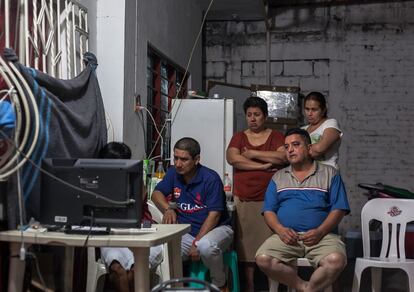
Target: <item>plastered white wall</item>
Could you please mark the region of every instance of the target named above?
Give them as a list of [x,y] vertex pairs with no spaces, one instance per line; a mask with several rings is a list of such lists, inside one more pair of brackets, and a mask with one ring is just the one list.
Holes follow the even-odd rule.
[[[108,137],[116,141],[123,141],[123,110],[124,88],[124,59],[125,27],[125,0],[119,0],[115,1],[109,0],[97,0],[96,21],[96,53],[98,60],[98,66],[97,73],[106,111],[110,118],[114,129],[108,133]],[[93,18],[89,21],[93,22]]]

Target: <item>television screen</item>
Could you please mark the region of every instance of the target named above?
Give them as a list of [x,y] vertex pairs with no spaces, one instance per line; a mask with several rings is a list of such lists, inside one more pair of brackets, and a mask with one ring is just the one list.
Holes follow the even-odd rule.
[[143,175],[142,161],[122,159],[73,159],[49,158],[42,161],[42,168],[62,180],[78,188],[76,189],[68,186],[46,174],[42,172],[41,185],[41,208],[40,223],[48,225],[69,226],[77,225],[84,226],[123,227],[140,227],[141,223],[142,207]]

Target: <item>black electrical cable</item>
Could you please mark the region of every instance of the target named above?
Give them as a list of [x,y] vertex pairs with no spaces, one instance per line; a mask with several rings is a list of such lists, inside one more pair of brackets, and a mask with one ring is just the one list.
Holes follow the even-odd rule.
[[27,251],[26,255],[31,257],[34,261],[35,268],[40,281],[41,286],[42,286],[44,291],[47,292],[47,288],[43,277],[41,273],[37,256],[34,254],[36,253],[28,252]]

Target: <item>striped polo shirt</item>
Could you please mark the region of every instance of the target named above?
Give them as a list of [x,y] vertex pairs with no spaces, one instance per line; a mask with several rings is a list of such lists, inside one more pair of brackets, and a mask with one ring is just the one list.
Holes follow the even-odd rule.
[[271,211],[276,214],[280,223],[284,226],[292,229],[298,232],[302,232],[316,228],[321,225],[331,211],[338,209],[343,210],[349,213],[350,209],[346,194],[345,187],[339,173],[334,167],[315,162],[314,163],[313,171],[301,182],[295,177],[290,166],[278,171],[272,178],[266,191],[264,204],[262,212]]

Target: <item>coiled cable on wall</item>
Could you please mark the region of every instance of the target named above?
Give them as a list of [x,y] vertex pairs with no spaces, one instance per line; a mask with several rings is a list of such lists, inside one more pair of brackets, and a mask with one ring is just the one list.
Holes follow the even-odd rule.
[[[17,190],[18,198],[19,221],[21,232],[21,238],[20,259],[25,261],[26,250],[24,245],[23,228],[24,223],[23,216],[23,197],[20,178],[20,170],[27,161],[35,148],[38,140],[40,127],[38,107],[34,96],[29,86],[26,81],[12,62],[6,63],[0,55],[0,75],[3,79],[9,88],[8,92],[8,96],[15,113],[14,142],[10,139],[9,143],[14,145],[14,152],[9,160],[5,164],[0,167],[0,180],[4,180],[15,173],[17,173],[17,182],[18,186]],[[21,157],[20,154],[26,147],[28,146],[27,156]],[[4,96],[0,102],[4,102],[5,98]],[[8,139],[4,132],[4,139]],[[28,141],[31,136],[31,142]],[[33,132],[31,127],[34,127]]]
[[[26,156],[19,160],[20,154],[24,149],[28,149],[26,152],[27,157],[30,157],[38,141],[40,128],[39,115],[37,104],[34,96],[28,84],[19,71],[12,62],[8,62],[8,65],[0,56],[0,74],[3,78],[10,89],[15,88],[9,95],[11,102],[16,114],[15,131],[15,143],[19,151],[15,151],[14,153],[7,163],[0,168],[0,180],[6,179],[8,177],[13,174],[25,164],[27,160]],[[29,143],[29,137],[32,137],[31,141]],[[24,125],[22,124],[24,120]]]

